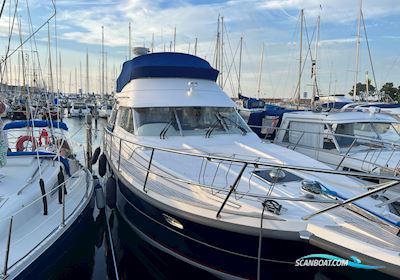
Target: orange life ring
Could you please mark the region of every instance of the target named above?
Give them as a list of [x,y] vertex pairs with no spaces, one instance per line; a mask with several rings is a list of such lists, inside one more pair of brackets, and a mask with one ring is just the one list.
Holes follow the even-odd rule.
[[25,151],[27,147],[24,145],[27,141],[32,143],[32,150],[34,150],[36,149],[36,145],[34,137],[33,137],[29,135],[24,135],[19,137],[16,143],[16,149],[18,152],[23,151]]

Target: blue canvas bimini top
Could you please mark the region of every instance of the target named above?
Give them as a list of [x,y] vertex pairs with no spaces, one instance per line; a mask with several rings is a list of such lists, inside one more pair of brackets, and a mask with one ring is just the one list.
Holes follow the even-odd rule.
[[62,129],[67,131],[68,129],[67,125],[63,122],[52,121],[44,120],[30,120],[28,121],[15,121],[8,123],[4,125],[3,130],[15,129],[27,127],[52,127]]
[[118,78],[116,91],[121,92],[124,86],[132,80],[140,78],[186,78],[203,79],[216,81],[219,72],[215,69],[205,60],[193,55],[181,53],[162,52],[160,53],[155,53],[139,56],[124,63],[121,73]]

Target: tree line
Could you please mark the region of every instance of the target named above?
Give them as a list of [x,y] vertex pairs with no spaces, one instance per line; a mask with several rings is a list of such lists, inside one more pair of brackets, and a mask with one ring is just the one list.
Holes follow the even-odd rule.
[[[394,86],[393,82],[386,82],[382,87],[379,92],[384,97],[390,97],[390,99],[398,103],[400,103],[400,86]],[[356,95],[359,96],[365,97],[367,93],[367,84],[365,83],[360,83],[360,82],[356,84]],[[377,94],[377,92],[376,87],[371,84],[371,80],[368,80],[368,94],[373,96]],[[349,95],[353,96],[354,91],[354,87],[349,91]]]

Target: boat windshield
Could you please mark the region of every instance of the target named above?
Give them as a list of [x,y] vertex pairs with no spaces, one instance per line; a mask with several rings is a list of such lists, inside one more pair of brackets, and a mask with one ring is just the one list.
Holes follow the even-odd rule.
[[[358,137],[369,138],[375,140],[381,140],[391,142],[400,142],[400,136],[398,132],[392,123],[362,122],[358,123],[352,123],[338,124],[335,133],[339,134],[347,135],[355,137],[336,136],[337,141],[340,147],[346,147],[350,146],[354,139]],[[360,144],[364,141],[360,140],[355,144]]]
[[154,107],[152,108],[135,108],[134,111],[135,126],[137,135],[148,136],[159,136],[161,137],[177,135],[185,136],[198,135],[202,135],[208,137],[212,134],[245,134],[250,131],[247,125],[234,108],[224,107]]
[[76,103],[73,105],[74,109],[86,109],[87,107],[85,103]]

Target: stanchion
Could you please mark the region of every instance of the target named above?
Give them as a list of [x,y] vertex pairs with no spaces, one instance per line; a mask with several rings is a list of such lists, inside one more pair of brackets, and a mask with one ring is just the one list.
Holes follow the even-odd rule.
[[86,164],[89,171],[92,172],[92,118],[91,114],[87,114],[85,118],[86,128],[86,140],[87,144],[86,153],[87,156],[86,157],[87,162]]

